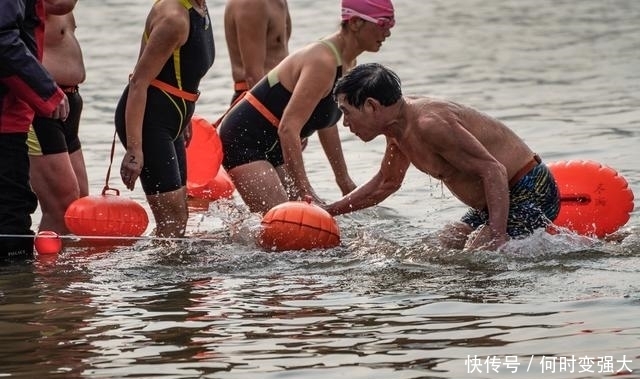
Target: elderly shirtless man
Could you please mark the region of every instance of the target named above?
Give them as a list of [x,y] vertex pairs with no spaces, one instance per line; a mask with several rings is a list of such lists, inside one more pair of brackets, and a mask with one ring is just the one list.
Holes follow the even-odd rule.
[[224,15],[225,36],[232,69],[232,77],[234,81],[234,94],[232,101],[255,84],[270,70],[288,55],[288,44],[291,34],[291,21],[287,0],[227,0]]
[[470,208],[460,221],[449,225],[440,234],[443,244],[448,248],[496,249],[512,237],[526,236],[538,228],[545,228],[558,215],[560,202],[556,182],[547,167],[523,140],[501,122],[469,107],[452,102],[423,97],[403,97],[400,80],[394,72],[379,64],[372,63],[358,66],[341,78],[334,88],[334,96],[344,116],[344,125],[366,143],[383,134],[386,138],[387,145],[380,169],[372,179],[337,201],[325,207],[331,215],[338,215],[376,205],[399,189],[410,164],[429,175],[442,181],[455,196]]
[[78,0],[45,0],[45,23],[43,64],[66,95],[69,101],[69,115],[65,121],[46,117],[35,117],[30,128],[27,142],[29,149],[31,184],[38,198],[42,214],[39,229],[52,231],[62,234],[69,233],[64,221],[64,214],[68,206],[75,200],[88,194],[88,180],[84,159],[78,134],[83,101],[77,86],[85,80],[85,70],[81,48],[75,36],[76,22],[72,12]]

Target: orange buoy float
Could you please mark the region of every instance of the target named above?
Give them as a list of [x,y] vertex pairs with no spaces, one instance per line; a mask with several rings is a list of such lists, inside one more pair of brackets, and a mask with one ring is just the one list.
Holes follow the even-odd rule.
[[558,185],[561,199],[560,211],[553,225],[564,227],[582,235],[601,238],[613,233],[626,224],[634,207],[634,196],[625,179],[612,168],[594,161],[584,160],[572,160],[555,162],[548,165]]
[[52,231],[41,231],[34,237],[34,247],[38,254],[58,254],[62,249],[62,241],[59,235]]
[[336,221],[326,210],[308,201],[289,201],[273,207],[262,217],[261,230],[258,237],[258,243],[262,248],[273,251],[296,250],[309,250],[317,248],[331,248],[340,245],[340,232]]
[[225,169],[221,166],[215,177],[207,182],[205,185],[198,185],[187,180],[187,193],[189,197],[214,201],[225,198],[231,198],[235,190],[235,186]]
[[[148,226],[149,220],[145,209],[139,204],[131,199],[120,197],[118,189],[112,189],[106,186],[100,196],[86,196],[78,199],[71,203],[67,209],[64,217],[67,228],[76,235],[81,236],[115,236],[138,237],[142,235]],[[108,194],[107,190],[112,190],[116,194]]]
[[198,115],[193,115],[191,121],[192,134],[190,142],[186,149],[187,171],[187,180],[194,186],[203,186],[207,185],[209,181],[216,177],[222,161],[223,153],[221,140],[215,127],[204,118]]

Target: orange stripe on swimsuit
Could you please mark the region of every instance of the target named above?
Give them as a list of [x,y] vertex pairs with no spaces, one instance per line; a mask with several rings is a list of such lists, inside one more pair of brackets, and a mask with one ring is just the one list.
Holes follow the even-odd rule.
[[246,92],[244,97],[253,107],[259,111],[264,118],[270,122],[276,129],[279,125],[279,120],[276,116],[272,114],[270,110],[265,107],[251,92]]
[[198,100],[200,93],[199,91],[194,94],[168,84],[157,79],[153,79],[149,84],[159,89],[177,97],[184,99],[188,101],[195,102]]

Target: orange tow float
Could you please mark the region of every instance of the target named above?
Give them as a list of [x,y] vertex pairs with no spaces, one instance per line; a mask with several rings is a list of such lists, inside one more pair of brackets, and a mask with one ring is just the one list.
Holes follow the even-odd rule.
[[201,116],[195,115],[192,118],[192,135],[191,140],[187,148],[187,193],[190,197],[209,200],[216,200],[224,198],[230,198],[235,190],[235,186],[226,172],[221,166],[223,156],[222,143],[215,127]]
[[625,179],[615,170],[607,166],[594,161],[586,160],[557,161],[548,165],[559,187],[561,202],[560,213],[554,221],[554,225],[566,228],[582,235],[601,238],[613,233],[626,224],[634,207],[634,196]]
[[[107,187],[103,189],[101,196],[86,196],[78,199],[69,205],[64,216],[66,226],[70,231],[78,236],[114,236],[137,237],[141,236],[148,226],[149,221],[148,216],[144,208],[133,200],[119,196],[119,190]],[[113,193],[107,193],[110,189]]]
[[258,240],[258,244],[266,250],[274,251],[295,250],[309,250],[319,248],[331,248],[340,245],[340,231],[336,221],[326,210],[308,201],[291,201],[280,204],[272,208],[263,216]]
[[193,186],[203,186],[216,176],[221,164],[223,156],[222,143],[215,127],[204,118],[198,115],[193,115],[191,121],[192,136],[186,150],[187,170],[187,176],[189,184]]

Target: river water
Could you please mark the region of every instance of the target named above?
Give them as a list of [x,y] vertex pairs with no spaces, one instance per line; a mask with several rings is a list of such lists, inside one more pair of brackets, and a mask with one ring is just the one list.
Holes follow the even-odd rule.
[[[362,378],[451,378],[538,377],[565,378],[640,377],[640,213],[635,210],[615,241],[606,242],[567,234],[553,236],[542,233],[508,244],[502,252],[464,253],[442,250],[428,238],[445,222],[459,218],[465,209],[434,179],[410,169],[403,188],[378,207],[337,218],[343,239],[338,248],[305,252],[266,253],[255,247],[248,235],[259,220],[243,211],[238,197],[192,210],[188,233],[200,237],[163,247],[144,239],[129,247],[92,244],[65,246],[61,254],[27,264],[0,267],[0,376],[32,378]],[[612,167],[627,180],[637,199],[640,193],[640,2],[633,0],[542,0],[534,2],[507,0],[397,0],[397,25],[379,53],[363,55],[360,62],[377,61],[392,67],[403,80],[405,93],[449,98],[473,106],[505,121],[547,161],[592,160]],[[81,89],[85,103],[81,134],[93,194],[99,193],[104,185],[113,133],[113,111],[137,55],[141,30],[151,1],[83,0],[77,5],[78,36],[84,51],[88,79]],[[218,51],[215,64],[203,82],[197,113],[214,120],[224,111],[231,95],[231,79],[222,27],[223,1],[209,3]],[[293,23],[292,50],[332,32],[338,27],[338,1],[290,0]],[[360,184],[376,172],[384,147],[382,138],[365,144],[341,128],[349,169]],[[316,190],[330,200],[340,196],[318,142],[313,137],[304,155],[309,176]],[[109,183],[146,207],[142,190],[126,191],[117,177]],[[116,168],[123,151],[117,146]]]

